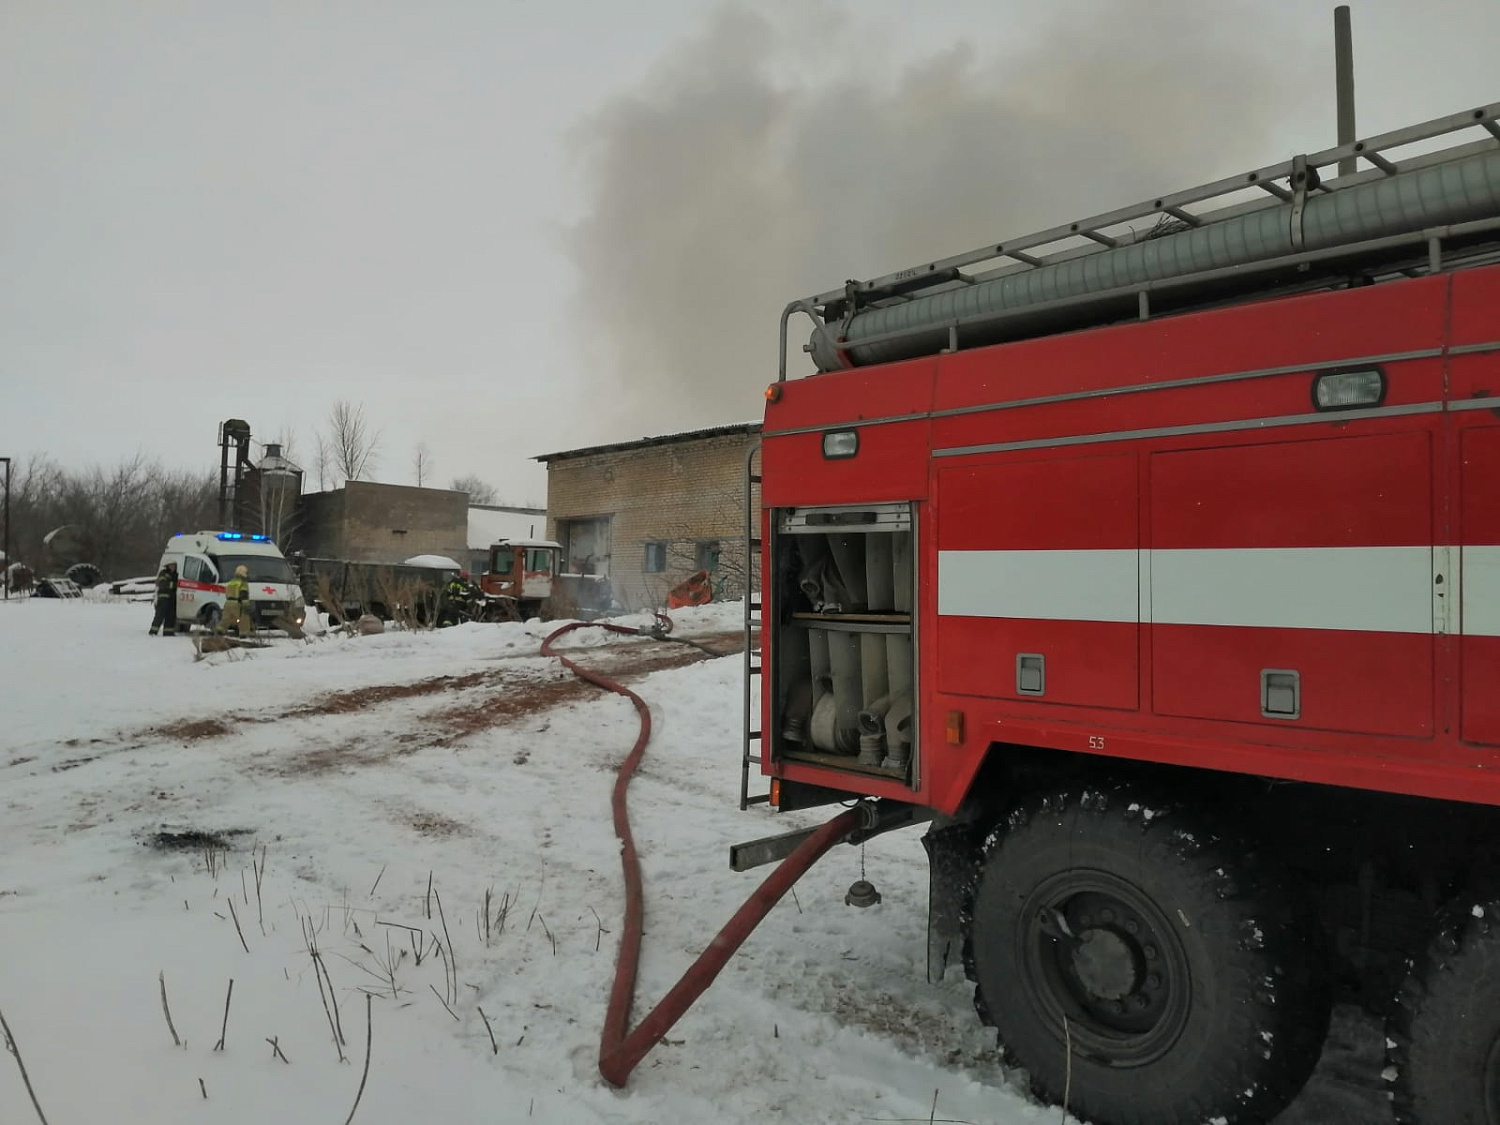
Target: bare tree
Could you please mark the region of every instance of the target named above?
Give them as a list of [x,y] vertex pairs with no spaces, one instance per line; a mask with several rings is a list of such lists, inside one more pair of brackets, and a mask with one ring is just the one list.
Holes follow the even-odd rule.
[[426,480],[434,471],[434,460],[431,452],[426,442],[419,442],[415,448],[413,464],[417,487],[423,487]]
[[315,444],[313,470],[318,480],[318,491],[326,491],[333,466],[332,448],[327,438],[318,432],[315,436]]
[[467,493],[470,505],[493,505],[499,502],[497,489],[475,475],[471,474],[453,479],[450,486],[452,490]]
[[[112,468],[97,466],[78,472],[66,471],[42,456],[22,463],[13,485],[11,553],[42,573],[59,573],[75,562],[91,562],[112,578],[153,572],[165,543],[173,533],[213,526],[218,486],[212,473],[169,470],[138,455]],[[54,530],[60,533],[44,542]]]
[[328,442],[332,467],[343,480],[362,480],[375,467],[381,431],[371,431],[365,419],[362,405],[357,406],[345,400],[338,400],[330,410]]

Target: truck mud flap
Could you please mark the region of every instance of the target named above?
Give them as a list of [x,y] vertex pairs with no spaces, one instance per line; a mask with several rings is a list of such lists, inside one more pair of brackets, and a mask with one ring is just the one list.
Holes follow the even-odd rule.
[[962,933],[962,913],[971,894],[976,872],[976,844],[974,830],[968,824],[927,831],[921,839],[929,860],[929,908],[927,966],[927,981],[935,985],[941,982],[949,964],[960,960]]

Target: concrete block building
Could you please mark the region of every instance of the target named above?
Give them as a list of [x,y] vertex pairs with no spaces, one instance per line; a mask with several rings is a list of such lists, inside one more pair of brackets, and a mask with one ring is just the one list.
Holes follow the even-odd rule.
[[[630,609],[664,604],[667,590],[698,570],[710,571],[716,597],[738,598],[759,575],[744,551],[744,485],[747,453],[759,441],[761,424],[751,422],[541,455],[548,473],[547,536],[562,545],[565,572],[609,576],[615,600]],[[758,485],[751,494],[757,520],[760,498]]]
[[396,563],[419,554],[442,555],[463,563],[468,559],[468,497],[464,492],[349,480],[343,488],[303,495],[300,500],[294,548],[316,557],[331,557],[365,562]]

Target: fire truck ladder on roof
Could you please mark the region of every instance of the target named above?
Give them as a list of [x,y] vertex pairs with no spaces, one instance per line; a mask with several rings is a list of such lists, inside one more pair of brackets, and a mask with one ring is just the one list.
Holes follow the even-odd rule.
[[759,586],[755,580],[762,545],[759,507],[755,502],[755,489],[762,477],[755,470],[755,459],[761,447],[757,441],[746,452],[744,478],[744,511],[745,575],[743,651],[744,666],[743,689],[743,728],[740,799],[739,806],[742,811],[752,805],[769,803],[769,793],[750,794],[751,767],[761,765],[765,742],[760,726],[762,712],[760,707],[763,655],[759,649],[764,633],[762,626],[765,574]]
[[[1494,252],[1500,235],[1500,111],[1497,103],[1349,143],[1129,206],[842,287],[788,304],[781,317],[780,378],[786,379],[788,321],[800,311],[814,322],[808,351],[821,372],[880,363],[1102,323],[1266,292],[1327,287],[1349,277],[1437,272],[1447,264]],[[1340,161],[1353,158],[1371,167],[1332,179]],[[1408,145],[1419,151],[1395,155]]]

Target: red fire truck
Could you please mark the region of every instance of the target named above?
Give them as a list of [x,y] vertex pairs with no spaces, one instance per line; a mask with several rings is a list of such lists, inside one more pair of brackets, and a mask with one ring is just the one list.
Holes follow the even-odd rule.
[[[782,317],[782,377],[769,387],[758,471],[762,509],[747,546],[761,559],[761,598],[747,601],[747,694],[742,801],[793,810],[860,799],[870,811],[868,834],[923,822],[931,870],[929,977],[961,961],[1008,1060],[1025,1068],[1036,1094],[1100,1125],[1267,1121],[1293,1099],[1318,1060],[1335,999],[1359,1000],[1386,1022],[1395,1106],[1403,1121],[1500,1121],[1500,660],[1500,105],[1486,106],[791,303]],[[816,374],[787,378],[787,336],[805,316]],[[740,869],[786,854],[800,833],[739,848]],[[750,794],[756,763],[771,789]]]

